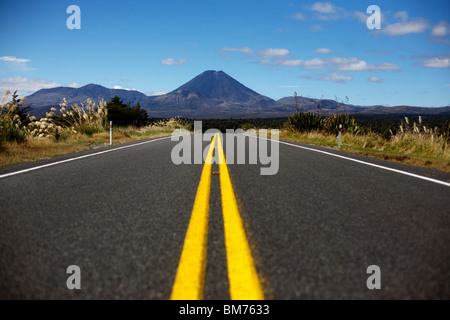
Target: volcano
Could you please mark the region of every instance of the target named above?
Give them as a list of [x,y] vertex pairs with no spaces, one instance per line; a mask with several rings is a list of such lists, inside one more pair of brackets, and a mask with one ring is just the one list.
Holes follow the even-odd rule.
[[204,72],[177,89],[167,94],[155,97],[149,97],[144,106],[147,110],[150,116],[175,116],[174,111],[178,116],[193,118],[208,118],[247,117],[251,114],[258,114],[275,105],[275,101],[252,90],[242,84],[222,71],[210,71]]

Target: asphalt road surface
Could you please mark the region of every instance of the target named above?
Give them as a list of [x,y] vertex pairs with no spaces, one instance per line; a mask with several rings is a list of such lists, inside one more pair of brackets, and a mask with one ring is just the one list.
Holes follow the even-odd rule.
[[[230,269],[237,268],[240,258],[233,258],[227,247],[234,247],[237,254],[245,251],[245,244],[250,250],[249,258],[264,299],[450,299],[450,174],[362,157],[334,150],[293,143],[279,143],[279,172],[274,175],[260,175],[261,164],[229,164],[221,167],[213,162],[209,174],[202,175],[205,164],[173,164],[171,157],[172,150],[177,143],[168,138],[112,147],[42,161],[0,168],[0,299],[170,299],[178,272],[182,274],[180,259],[187,246],[188,234],[198,198],[199,183],[209,176],[207,230],[203,259],[199,266],[204,278],[199,285],[203,299],[232,299],[231,283],[235,281]],[[228,169],[233,193],[236,201],[236,220],[226,227],[223,202],[227,181],[224,168]],[[69,290],[66,281],[72,275],[66,272],[70,265],[80,266],[81,290]],[[235,241],[226,239],[225,228],[238,228],[239,217],[246,236]],[[369,290],[366,280],[376,274],[382,288]],[[368,273],[367,268],[373,265],[379,266],[379,273]],[[194,242],[201,233],[193,230],[192,237]],[[203,142],[203,149],[208,149],[210,142]],[[248,144],[255,137],[246,137]],[[248,267],[240,267],[243,274]]]

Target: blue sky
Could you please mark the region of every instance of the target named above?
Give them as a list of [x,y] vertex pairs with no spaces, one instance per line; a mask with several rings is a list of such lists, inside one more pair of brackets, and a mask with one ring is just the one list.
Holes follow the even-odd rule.
[[[275,99],[293,95],[294,90],[300,95],[315,98],[349,98],[350,103],[362,105],[407,105],[437,107],[450,105],[450,2],[446,0],[412,1],[351,0],[347,1],[311,1],[221,0],[144,1],[17,0],[0,2],[0,28],[2,35],[0,49],[0,90],[19,89],[22,94],[29,94],[40,89],[58,86],[79,86],[94,83],[109,87],[136,89],[149,95],[172,91],[205,70],[222,70],[253,90]],[[377,5],[382,10],[381,30],[369,30],[365,23],[369,16],[366,12],[369,5]],[[66,11],[70,5],[77,5],[81,10],[81,30],[69,30],[65,24],[70,15]]]

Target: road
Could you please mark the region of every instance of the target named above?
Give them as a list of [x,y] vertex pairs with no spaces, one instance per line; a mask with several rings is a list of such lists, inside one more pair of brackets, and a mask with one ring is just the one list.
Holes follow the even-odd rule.
[[[352,155],[336,150],[291,143],[279,145],[279,172],[274,175],[260,175],[261,164],[230,164],[222,166],[214,163],[206,170],[204,164],[174,164],[171,159],[171,151],[177,143],[168,138],[130,144],[125,147],[114,146],[32,163],[0,168],[0,299],[171,299],[177,276],[184,273],[180,260],[190,241],[198,242],[201,232],[194,232],[191,241],[187,235],[194,216],[194,204],[207,202],[206,219],[207,234],[198,269],[204,275],[199,287],[202,299],[232,299],[230,284],[236,281],[231,269],[237,268],[240,258],[229,259],[249,248],[249,267],[240,267],[243,274],[253,268],[263,297],[267,299],[450,299],[450,174]],[[67,266],[78,265],[81,271],[81,290],[68,290],[66,283],[68,277]],[[368,290],[367,280],[371,275],[366,269],[372,265],[379,266],[381,289]],[[225,192],[227,206],[235,199],[236,203],[234,220],[228,219],[222,204]],[[205,176],[209,177],[208,194],[199,200],[198,189]],[[242,223],[245,237],[233,236],[239,233],[238,223]],[[208,150],[210,142],[203,142],[203,148]],[[228,187],[225,169],[229,175]],[[232,234],[230,241],[225,235]]]

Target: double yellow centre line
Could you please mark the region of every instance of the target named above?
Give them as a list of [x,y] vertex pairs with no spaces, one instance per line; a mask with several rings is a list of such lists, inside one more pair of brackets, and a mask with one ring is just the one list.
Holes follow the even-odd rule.
[[234,300],[262,300],[264,297],[254,264],[239,211],[226,163],[220,135],[216,134],[211,142],[202,172],[189,225],[186,236],[171,296],[171,300],[203,300],[203,294],[206,264],[209,210],[209,202],[212,162],[214,149],[217,143],[220,178],[220,182],[227,262],[230,296]]

